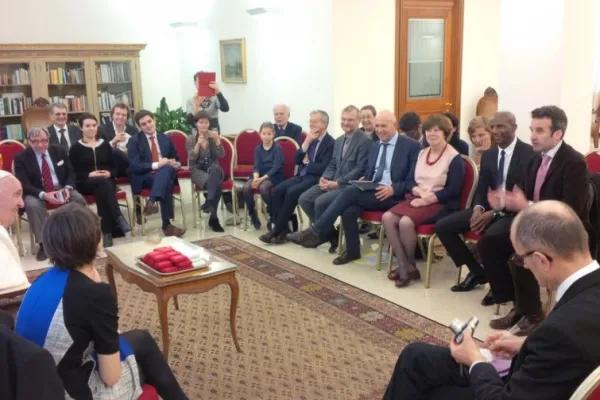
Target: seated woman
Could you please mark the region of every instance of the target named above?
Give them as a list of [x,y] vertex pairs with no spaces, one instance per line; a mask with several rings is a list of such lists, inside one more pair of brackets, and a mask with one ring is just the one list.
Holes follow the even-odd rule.
[[194,121],[197,133],[188,137],[187,142],[187,149],[191,174],[191,180],[193,184],[207,191],[206,201],[202,207],[202,211],[210,214],[209,225],[214,232],[224,232],[217,215],[218,206],[222,193],[222,185],[224,178],[224,172],[218,163],[218,159],[225,156],[220,137],[217,131],[209,131],[210,121],[210,115],[205,111],[199,111],[194,117]]
[[270,208],[271,189],[284,180],[283,172],[284,160],[283,150],[280,145],[274,142],[274,138],[275,132],[273,124],[269,122],[264,122],[260,128],[260,134],[262,143],[255,148],[254,155],[254,165],[253,172],[248,181],[244,184],[243,191],[245,203],[254,228],[258,230],[261,226],[255,207],[253,190],[258,190],[265,204]]
[[484,116],[477,116],[470,121],[468,128],[469,137],[475,148],[475,153],[473,159],[479,167],[480,163],[482,153],[489,149],[492,144],[491,136],[490,119]]
[[93,265],[97,254],[102,249],[102,237],[99,218],[86,207],[72,203],[59,208],[48,217],[43,228],[43,242],[45,250],[53,265],[49,270],[36,279],[24,297],[17,317],[16,332],[50,352],[56,362],[57,370],[69,399],[136,400],[141,395],[141,384],[152,385],[163,399],[188,399],[181,388],[153,338],[147,331],[135,330],[119,334],[117,300],[109,285],[102,282],[98,272]]
[[121,236],[130,231],[131,227],[122,214],[116,196],[117,187],[115,182],[116,170],[116,164],[112,148],[109,143],[99,136],[97,119],[93,114],[85,113],[79,117],[78,122],[82,130],[82,139],[72,145],[70,149],[69,158],[75,172],[77,190],[82,194],[95,196],[99,216],[102,221],[101,225],[103,234],[104,247],[112,247],[113,235]]
[[383,215],[383,222],[386,235],[393,249],[398,261],[398,267],[388,275],[389,280],[394,280],[397,287],[407,286],[411,280],[420,280],[420,273],[416,267],[415,256],[415,249],[417,240],[416,227],[422,224],[430,224],[459,209],[461,190],[465,172],[461,155],[446,141],[453,131],[446,117],[442,115],[430,115],[424,123],[423,127],[429,147],[422,150],[419,154],[414,173],[416,185],[412,189],[403,202],[399,203]]

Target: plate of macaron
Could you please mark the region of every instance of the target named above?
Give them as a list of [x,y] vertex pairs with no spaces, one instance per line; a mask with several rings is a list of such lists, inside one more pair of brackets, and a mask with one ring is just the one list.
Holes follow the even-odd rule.
[[209,268],[209,261],[203,258],[197,257],[189,257],[176,250],[171,247],[159,247],[137,259],[139,265],[149,272],[162,276],[167,276],[192,271],[196,271]]

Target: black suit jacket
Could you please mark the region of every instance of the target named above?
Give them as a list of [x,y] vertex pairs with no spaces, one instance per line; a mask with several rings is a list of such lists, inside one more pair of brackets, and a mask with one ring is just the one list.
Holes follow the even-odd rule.
[[[496,181],[498,173],[498,155],[501,149],[495,147],[483,152],[481,159],[479,180],[473,204],[473,206],[482,206],[489,211],[490,207],[487,198],[488,189],[496,190]],[[517,139],[514,151],[511,158],[506,179],[506,190],[512,190],[515,185],[524,188],[524,177],[527,166],[531,158],[535,153],[532,146]]]
[[13,332],[4,326],[0,325],[0,399],[5,400],[65,400],[65,392],[54,361],[49,352]]
[[288,121],[288,122],[285,128],[282,133],[279,127],[275,124],[275,138],[283,136],[289,137],[295,140],[298,145],[302,146],[302,141],[301,137],[302,133],[302,127],[298,125]]
[[[21,183],[23,190],[23,196],[30,195],[38,198],[43,189],[41,171],[35,153],[31,147],[29,147],[14,157],[15,174]],[[49,145],[48,150],[57,177],[61,187],[69,186],[75,188],[76,182],[75,175],[66,149],[59,145]]]
[[[80,128],[73,125],[67,124],[68,133],[71,145],[72,145],[82,138],[82,132]],[[51,125],[47,128],[49,133],[49,143],[52,144],[58,145],[59,143],[57,131],[55,130],[54,125]]]
[[314,161],[304,165],[303,161],[305,154],[301,145],[295,156],[295,164],[299,166],[297,177],[300,176],[301,171],[306,168],[307,170],[306,176],[316,176],[320,178],[325,171],[333,156],[333,152],[335,141],[327,132],[323,137],[321,142],[317,150]]
[[[99,131],[100,135],[106,140],[110,142],[116,135],[116,133],[112,121],[111,123],[100,125]],[[139,131],[134,127],[128,124],[125,124],[125,132],[132,136],[136,135]]]
[[574,282],[568,289],[549,315],[526,339],[519,353],[513,360],[509,377],[505,384],[491,364],[481,363],[473,366],[470,376],[471,387],[476,400],[559,400],[568,399],[585,378],[600,364],[600,342],[597,337],[600,330],[600,270],[596,270]]

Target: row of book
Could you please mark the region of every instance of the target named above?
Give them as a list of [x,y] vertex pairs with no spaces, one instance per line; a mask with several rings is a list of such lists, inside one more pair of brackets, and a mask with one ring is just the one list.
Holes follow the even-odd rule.
[[58,96],[52,96],[50,99],[52,103],[62,103],[66,105],[69,112],[81,112],[86,111],[87,100],[85,95],[67,95],[62,97]]
[[0,116],[4,116],[19,115],[23,113],[25,109],[32,106],[32,98],[28,97],[21,93],[4,93],[0,99]]
[[132,95],[131,91],[127,91],[119,94],[114,94],[107,92],[98,91],[98,100],[101,111],[109,110],[117,103],[125,103],[131,107],[133,106],[132,101]]
[[96,78],[98,83],[126,83],[131,82],[131,68],[130,63],[107,63],[103,64],[96,65]]
[[57,68],[50,69],[47,71],[48,75],[48,81],[52,84],[85,84],[85,72],[83,67],[67,69],[60,67]]
[[12,72],[5,72],[0,75],[0,85],[30,85],[30,77],[29,70],[24,68],[14,69]]
[[24,138],[24,136],[21,124],[10,124],[8,125],[0,125],[0,141],[9,139],[13,140],[22,141]]

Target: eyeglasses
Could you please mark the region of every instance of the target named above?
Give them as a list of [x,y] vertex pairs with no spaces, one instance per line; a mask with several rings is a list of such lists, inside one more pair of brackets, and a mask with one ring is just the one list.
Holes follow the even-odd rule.
[[509,262],[515,265],[520,267],[524,267],[525,263],[525,258],[526,258],[532,255],[536,252],[541,254],[547,258],[551,263],[553,260],[552,256],[549,255],[544,252],[537,250],[532,250],[525,253],[520,255],[520,254],[515,253],[510,257]]
[[49,140],[47,139],[40,139],[38,140],[30,140],[30,143],[34,145],[43,144],[48,144],[49,142]]

